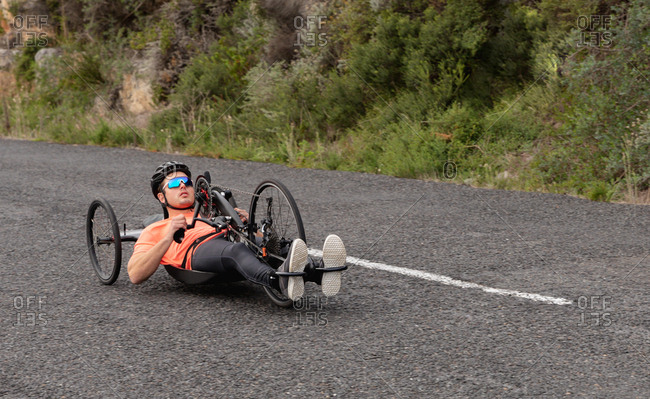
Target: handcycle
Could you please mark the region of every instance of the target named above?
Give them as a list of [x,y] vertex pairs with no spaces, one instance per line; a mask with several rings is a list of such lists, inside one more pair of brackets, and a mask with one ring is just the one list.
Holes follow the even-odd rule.
[[[249,209],[249,219],[244,223],[235,209],[237,205],[231,190],[212,184],[209,171],[195,179],[195,207],[192,221],[186,228],[193,228],[197,222],[208,224],[218,231],[226,229],[226,239],[244,243],[258,258],[276,270],[285,260],[292,242],[296,237],[306,241],[302,219],[294,198],[284,184],[274,179],[265,180],[259,184],[253,193]],[[121,230],[114,212],[108,201],[102,198],[93,200],[88,210],[86,221],[87,245],[91,263],[100,282],[106,285],[112,285],[118,278],[122,262],[122,242],[136,242],[144,229],[127,230],[126,226]],[[225,276],[214,273],[179,268],[169,265],[163,265],[166,271],[175,279],[186,284],[204,284],[220,282],[232,282],[245,280],[240,276]],[[294,302],[278,291],[268,287],[263,287],[268,297],[277,305],[284,307],[291,307]],[[174,235],[174,240],[178,242],[183,239],[185,230],[180,229]],[[276,272],[280,275],[304,275],[305,273]],[[159,215],[158,220],[168,216],[163,205],[163,215]],[[338,270],[345,270],[348,266],[341,266]],[[320,269],[310,264],[307,268]]]

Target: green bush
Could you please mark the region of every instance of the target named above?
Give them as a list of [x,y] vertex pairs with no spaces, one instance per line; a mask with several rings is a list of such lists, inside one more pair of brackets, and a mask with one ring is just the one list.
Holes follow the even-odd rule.
[[[113,146],[141,145],[151,150],[188,151],[196,154],[344,170],[354,170],[420,178],[442,178],[445,162],[455,162],[462,180],[493,187],[564,192],[606,201],[636,194],[650,185],[650,86],[646,85],[650,70],[650,10],[643,1],[543,0],[539,2],[429,1],[342,1],[318,3],[318,12],[328,17],[318,33],[327,33],[327,45],[286,50],[292,27],[287,26],[300,3],[245,1],[116,2],[82,0],[81,27],[64,46],[64,54],[39,71],[34,64],[35,47],[24,49],[14,71],[23,90],[8,112],[14,131],[23,136]],[[119,89],[123,75],[131,66],[125,53],[143,50],[146,43],[159,43],[165,72],[153,86],[161,109],[152,116],[147,132],[134,132],[115,117],[120,114]],[[612,27],[596,27],[595,33],[608,29],[614,34],[610,48],[575,48],[582,33],[576,25],[576,16],[613,13]],[[93,107],[110,108],[106,116],[100,116]],[[52,12],[55,21],[59,9],[54,1]],[[96,104],[98,94],[107,104]],[[71,27],[80,25],[68,19]]]
[[383,150],[378,157],[378,171],[395,176],[414,178],[440,178],[447,158],[447,147],[444,141],[434,137],[431,133],[402,122],[387,127]]
[[[634,1],[626,9],[620,9],[618,17],[613,19],[611,29],[614,36],[611,49],[588,48],[581,57],[576,57],[564,67],[566,75],[560,82],[566,89],[567,102],[571,105],[565,116],[566,123],[562,130],[570,137],[571,145],[581,144],[591,150],[578,156],[577,164],[593,166],[579,171],[584,181],[624,181],[629,195],[633,195],[641,186],[650,172],[650,161],[647,155],[650,148],[646,127],[650,116],[647,105],[650,100],[650,89],[646,77],[650,72],[650,53],[647,49],[650,42],[647,27],[650,22],[650,9],[641,2]],[[603,164],[595,169],[596,161]],[[565,176],[568,181],[573,176]]]
[[20,53],[16,61],[16,65],[14,69],[14,74],[18,83],[31,83],[36,78],[36,69],[35,54],[41,49],[32,42],[31,44],[27,44]]
[[142,144],[142,141],[139,135],[135,134],[131,128],[127,126],[119,126],[113,127],[104,121],[101,121],[95,128],[94,132],[90,139],[93,144],[96,144],[114,147],[122,146],[137,145]]

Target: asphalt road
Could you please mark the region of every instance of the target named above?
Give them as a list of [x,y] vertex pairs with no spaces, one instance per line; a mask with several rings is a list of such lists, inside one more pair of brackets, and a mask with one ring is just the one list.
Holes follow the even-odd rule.
[[[649,233],[650,207],[597,203],[566,196],[478,189],[451,183],[439,183],[346,172],[291,169],[283,166],[96,147],[72,146],[1,139],[0,146],[0,253],[3,265],[0,280],[0,397],[165,398],[169,397],[268,398],[382,398],[543,397],[646,398],[650,396]],[[116,284],[103,287],[91,271],[85,244],[85,213],[93,198],[106,197],[127,227],[138,227],[143,217],[159,211],[147,183],[155,166],[168,159],[184,160],[195,172],[211,170],[214,182],[249,192],[263,179],[273,177],[285,182],[295,196],[305,222],[309,247],[319,249],[328,232],[337,232],[347,245],[349,255],[380,263],[437,274],[485,286],[568,299],[572,304],[556,305],[468,288],[463,288],[353,265],[345,275],[342,293],[327,301],[313,284],[306,287],[309,301],[291,310],[275,307],[260,288],[248,283],[192,287],[181,285],[161,270],[141,286],[131,285],[126,275],[126,261]],[[239,204],[247,207],[249,198],[239,193]]]

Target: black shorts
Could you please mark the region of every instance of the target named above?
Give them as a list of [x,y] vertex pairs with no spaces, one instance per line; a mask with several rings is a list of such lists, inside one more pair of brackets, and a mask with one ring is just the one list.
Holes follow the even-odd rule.
[[224,279],[232,279],[240,276],[251,282],[271,287],[269,280],[270,276],[274,273],[274,269],[257,259],[254,253],[243,243],[234,243],[220,237],[216,237],[201,244],[195,251],[191,259],[191,266],[193,270],[210,272],[219,274],[224,276]]

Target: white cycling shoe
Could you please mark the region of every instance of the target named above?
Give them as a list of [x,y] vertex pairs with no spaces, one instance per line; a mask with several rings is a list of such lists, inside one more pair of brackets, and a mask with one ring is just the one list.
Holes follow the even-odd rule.
[[[341,285],[341,281],[342,267],[345,266],[346,260],[346,252],[345,247],[341,239],[336,235],[333,234],[326,237],[323,247],[323,273],[321,283],[322,293],[327,296],[334,296],[339,292]],[[327,269],[335,269],[332,271],[327,271]]]
[[304,270],[308,260],[308,250],[304,240],[297,239],[292,242],[288,257],[276,272],[279,277],[279,284],[281,292],[290,299],[295,301],[303,296],[304,292],[304,281],[303,276],[305,275]]

